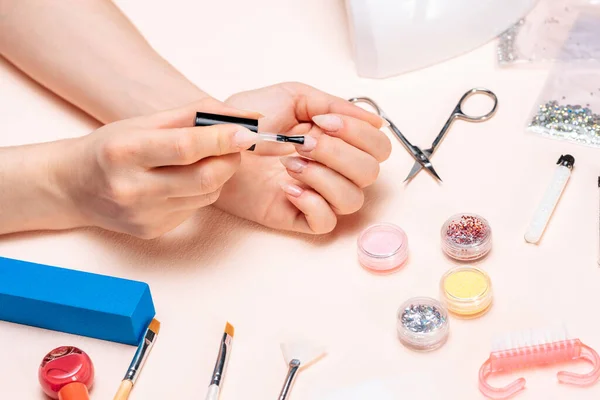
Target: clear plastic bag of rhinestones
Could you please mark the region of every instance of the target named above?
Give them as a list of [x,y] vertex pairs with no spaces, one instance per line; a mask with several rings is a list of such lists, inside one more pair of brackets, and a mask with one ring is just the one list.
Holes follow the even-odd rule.
[[564,61],[600,60],[600,0],[540,0],[530,13],[511,27],[499,37],[497,52],[498,61],[501,66],[526,65],[542,65],[548,62],[557,60]]
[[564,140],[594,147],[600,147],[600,63],[594,62],[588,62],[576,65],[565,63],[558,63],[551,73],[533,111],[527,127],[528,131],[553,139]]

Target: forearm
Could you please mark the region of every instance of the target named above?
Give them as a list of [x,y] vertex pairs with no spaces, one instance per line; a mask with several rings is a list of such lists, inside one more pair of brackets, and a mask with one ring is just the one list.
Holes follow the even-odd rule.
[[41,84],[101,121],[105,123],[179,106],[207,96],[158,54],[152,48],[132,24],[110,0],[0,0],[0,54]]
[[77,210],[72,203],[64,190],[58,182],[56,173],[62,168],[68,168],[65,161],[68,157],[71,139],[56,142],[14,147],[0,148],[0,234],[34,230],[65,229],[76,227],[82,225],[82,221]]

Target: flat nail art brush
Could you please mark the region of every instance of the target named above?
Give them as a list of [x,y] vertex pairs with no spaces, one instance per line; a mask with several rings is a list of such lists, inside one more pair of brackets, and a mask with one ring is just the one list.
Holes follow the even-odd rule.
[[144,337],[139,345],[127,372],[124,379],[122,381],[114,400],[127,400],[137,380],[154,344],[156,341],[160,328],[160,321],[153,319],[148,328]]
[[233,326],[227,321],[220,344],[218,355],[211,380],[206,397],[206,400],[218,400],[220,396],[220,392],[223,384],[224,377],[226,372],[227,366],[231,351],[234,334],[235,331]]

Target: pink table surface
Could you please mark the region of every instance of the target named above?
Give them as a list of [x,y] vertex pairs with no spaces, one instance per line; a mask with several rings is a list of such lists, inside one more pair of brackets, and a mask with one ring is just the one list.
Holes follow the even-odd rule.
[[[368,190],[367,204],[360,213],[342,219],[334,233],[319,238],[278,233],[209,209],[162,239],[147,241],[93,229],[56,233],[19,234],[0,238],[0,255],[149,282],[162,326],[159,340],[130,399],[204,399],[222,330],[227,319],[236,326],[235,346],[222,399],[275,399],[286,372],[278,343],[301,336],[327,345],[329,356],[300,374],[291,399],[482,399],[477,387],[477,370],[489,354],[491,338],[495,333],[550,325],[564,320],[573,335],[600,349],[600,324],[598,317],[600,270],[597,266],[597,176],[600,172],[600,151],[525,134],[523,128],[548,71],[539,70],[501,70],[495,65],[493,43],[438,66],[386,80],[360,79],[354,71],[342,2],[261,0],[249,2],[151,2],[139,0],[118,2],[158,51],[200,86],[221,99],[234,92],[288,80],[302,81],[344,97],[367,95],[375,98],[408,136],[422,146],[431,142],[462,92],[477,85],[496,91],[501,103],[496,117],[483,124],[457,123],[433,160],[445,183],[440,186],[424,172],[408,186],[401,184],[413,161],[396,140],[392,157],[383,164],[378,183]],[[478,320],[451,320],[451,337],[444,347],[427,355],[408,351],[396,339],[395,314],[400,303],[413,295],[437,296],[440,276],[453,265],[440,253],[439,228],[450,214],[466,211],[479,213],[490,220],[495,234],[493,252],[480,266],[490,273],[495,289],[495,304],[490,312]],[[66,344],[79,346],[87,351],[95,362],[97,377],[93,399],[111,399],[135,351],[133,347],[0,322],[0,398],[44,399],[35,379],[40,358],[53,347]],[[0,64],[0,145],[14,145],[86,134],[97,126],[95,122],[36,84],[2,60]],[[376,221],[396,222],[408,232],[411,249],[409,265],[392,276],[375,276],[358,267],[354,246],[359,230]],[[542,243],[538,246],[524,244],[523,232],[552,174],[558,155],[569,152],[577,158],[576,169]],[[600,385],[582,390],[556,384],[555,367],[525,373],[530,383],[519,399],[599,399]],[[333,398],[328,395],[343,388],[350,391]],[[570,367],[585,371],[584,364]]]

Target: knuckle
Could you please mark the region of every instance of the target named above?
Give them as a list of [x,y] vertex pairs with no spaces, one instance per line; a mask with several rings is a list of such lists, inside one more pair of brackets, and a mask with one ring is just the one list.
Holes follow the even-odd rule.
[[197,142],[195,133],[191,130],[185,129],[177,138],[174,143],[174,149],[177,157],[181,162],[186,164],[190,164],[196,161],[195,158],[197,153],[196,150],[196,146]]
[[221,188],[220,188],[215,191],[207,194],[205,196],[205,205],[207,205],[214,204],[218,199],[221,193]]
[[351,196],[351,200],[348,203],[348,205],[346,211],[347,214],[351,214],[356,212],[358,211],[363,207],[365,199],[364,194],[362,190],[357,190],[356,193]]
[[239,168],[241,164],[241,153],[232,153],[220,157],[220,159],[223,163],[223,167],[220,174],[220,178],[223,184],[230,178],[232,177]]
[[158,238],[164,234],[163,229],[159,226],[140,225],[135,228],[132,234],[137,237],[141,239],[149,240]]
[[316,229],[312,229],[315,234],[327,234],[332,232],[335,228],[337,224],[337,219],[334,215],[333,217],[325,219],[325,220],[321,222],[320,226]]
[[220,189],[235,172],[238,168],[241,162],[241,155],[236,153],[219,157],[211,162],[201,166],[196,173],[196,182],[202,193],[210,193]]
[[213,168],[209,166],[205,166],[199,169],[197,175],[197,183],[202,193],[209,193],[213,192],[218,189],[221,185],[217,176]]
[[215,149],[219,155],[225,154],[229,152],[232,146],[232,127],[226,126],[219,126],[216,133],[215,144]]
[[361,209],[364,203],[364,194],[362,190],[355,188],[356,189],[347,191],[339,200],[338,205],[335,209],[336,214],[341,215],[346,215],[354,213]]
[[305,87],[309,86],[299,81],[287,81],[289,82],[284,82],[282,85],[291,89],[307,88]]
[[378,161],[382,162],[386,160],[390,157],[392,150],[392,145],[390,139],[386,136],[384,136],[385,139],[381,147],[381,154],[378,160]]
[[121,162],[128,158],[131,153],[131,148],[121,140],[117,139],[110,138],[103,142],[99,150],[99,156],[101,160],[107,163],[112,164],[120,163]]
[[371,163],[370,161],[363,169],[358,183],[359,187],[363,188],[369,186],[375,182],[379,174],[380,170],[380,165],[377,161],[373,159]]
[[137,195],[136,191],[129,183],[119,180],[112,180],[107,182],[105,189],[106,196],[113,202],[122,207],[125,207],[131,205],[136,201]]
[[324,153],[328,153],[326,154],[333,159],[342,159],[343,153],[344,144],[343,140],[338,138],[327,135],[321,135],[317,142],[316,151]]

